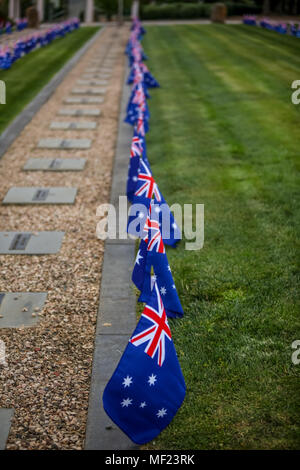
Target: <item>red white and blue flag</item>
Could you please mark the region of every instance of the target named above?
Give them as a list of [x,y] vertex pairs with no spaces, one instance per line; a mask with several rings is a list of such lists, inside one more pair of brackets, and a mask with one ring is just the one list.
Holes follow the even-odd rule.
[[[165,306],[166,313],[168,317],[183,317],[183,310],[179,298],[168,260],[161,233],[159,223],[154,217],[153,204],[150,205],[150,215],[148,215],[144,229],[144,235],[140,243],[139,249],[136,258],[132,276],[132,280],[136,286],[141,292],[138,300],[141,302],[148,302],[152,294],[153,286],[153,281],[156,281],[158,287]],[[152,268],[154,274],[152,276]]]
[[185,383],[178,360],[172,338],[163,302],[156,283],[153,289],[152,295],[123,354],[117,367],[106,387],[103,396],[103,405],[106,412],[109,416],[128,436],[135,443],[141,445],[153,440],[173,419],[184,400],[186,389]]

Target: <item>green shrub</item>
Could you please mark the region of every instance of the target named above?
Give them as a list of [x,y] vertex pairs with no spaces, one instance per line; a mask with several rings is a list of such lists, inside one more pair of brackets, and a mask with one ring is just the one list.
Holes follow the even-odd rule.
[[262,11],[262,7],[260,7],[250,3],[246,4],[245,3],[241,3],[225,2],[227,1],[223,2],[227,5],[227,10],[228,16],[234,16],[248,14],[260,14]]
[[170,3],[166,4],[156,5],[152,4],[143,6],[141,12],[141,18],[144,20],[183,19],[204,18],[210,17],[211,6],[203,4],[195,3]]

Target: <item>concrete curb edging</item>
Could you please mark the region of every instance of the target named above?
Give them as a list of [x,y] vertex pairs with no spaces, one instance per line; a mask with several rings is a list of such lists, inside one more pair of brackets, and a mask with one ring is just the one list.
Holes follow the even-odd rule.
[[70,70],[75,66],[80,59],[99,37],[102,34],[106,27],[105,26],[92,36],[92,38],[79,49],[63,67],[59,70],[45,86],[25,108],[18,115],[0,136],[0,160],[10,146],[43,105],[51,96]]
[[[102,394],[118,363],[132,333],[136,326],[136,299],[131,278],[135,254],[135,240],[106,240],[105,247],[100,295],[100,301],[98,313],[94,355],[86,433],[85,450],[130,450],[138,448],[110,419],[104,410],[102,403]],[[129,97],[130,90],[126,83],[128,69],[126,66],[121,104],[117,143],[114,165],[110,200],[115,206],[119,196],[126,194],[126,186],[128,162],[132,135],[132,128],[123,122]]]

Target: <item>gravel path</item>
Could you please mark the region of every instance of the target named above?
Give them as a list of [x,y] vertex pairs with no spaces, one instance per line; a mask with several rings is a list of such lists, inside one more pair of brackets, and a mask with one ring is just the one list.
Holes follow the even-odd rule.
[[[0,255],[0,292],[19,291],[48,292],[48,299],[42,312],[38,312],[40,323],[35,328],[1,329],[0,336],[6,346],[8,367],[0,366],[0,408],[14,408],[15,412],[6,449],[82,449],[84,443],[95,329],[104,245],[96,236],[96,207],[109,200],[111,175],[117,132],[120,96],[125,63],[124,50],[129,31],[126,26],[118,32],[115,27],[108,27],[56,90],[54,94],[26,127],[0,161],[0,201],[2,201],[8,189],[13,186],[66,186],[79,188],[75,205],[59,206],[0,206],[0,231],[28,231],[51,230],[66,231],[59,254],[47,256]],[[68,96],[95,57],[99,57],[99,62],[109,55],[116,57],[103,103],[99,105],[64,105],[63,100]],[[23,172],[22,167],[30,157],[74,158],[81,157],[87,158],[87,164],[83,172]],[[66,138],[92,138],[92,147],[87,150],[52,150],[37,149],[38,139],[51,137]],[[97,130],[50,130],[51,121],[84,121],[97,121]],[[57,116],[61,107],[78,108],[101,108],[101,116],[92,118]]]

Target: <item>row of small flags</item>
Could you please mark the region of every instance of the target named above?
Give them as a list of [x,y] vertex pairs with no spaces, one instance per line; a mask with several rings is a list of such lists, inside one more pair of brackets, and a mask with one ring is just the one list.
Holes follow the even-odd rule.
[[[150,112],[148,107],[149,89],[159,87],[159,83],[155,79],[144,62],[147,58],[141,45],[141,38],[146,33],[139,20],[135,18],[132,25],[130,37],[126,48],[130,69],[128,84],[132,86],[125,121],[133,126],[127,186],[127,197],[132,204],[130,209],[127,229],[129,234],[136,234],[137,226],[140,242],[132,274],[132,281],[140,292],[138,301],[145,303],[145,307],[118,365],[106,387],[103,394],[103,406],[110,418],[137,444],[144,444],[155,438],[172,420],[184,400],[186,389],[184,378],[176,354],[168,321],[169,317],[183,317],[183,312],[166,253],[165,244],[175,247],[177,242],[181,239],[181,233],[152,173],[146,150],[146,134],[149,129]],[[170,223],[170,230],[166,235],[161,231],[163,214]],[[134,204],[141,204],[143,209],[133,213]]]
[[9,69],[15,61],[26,55],[38,47],[43,47],[48,45],[55,39],[64,37],[67,34],[79,28],[81,22],[76,18],[75,18],[54,26],[44,32],[36,33],[25,38],[19,39],[12,47],[4,46],[0,49],[0,69]]
[[243,18],[243,24],[251,26],[260,26],[263,28],[270,30],[275,31],[281,34],[290,34],[296,37],[300,38],[300,23],[288,23],[290,24],[282,23],[273,23],[266,18],[264,18],[258,21],[255,16],[245,15]]
[[[4,33],[9,34],[10,34],[13,32],[13,28],[12,23],[8,21],[6,22],[2,21],[1,23],[0,21],[0,35]],[[28,20],[25,18],[21,19],[18,19],[16,20],[15,29],[20,32],[21,31],[28,27]]]

